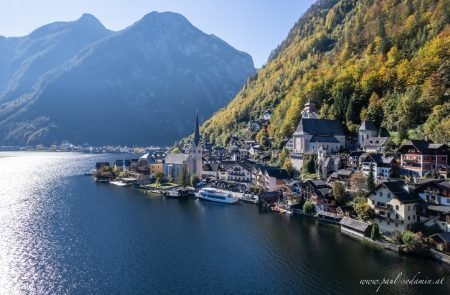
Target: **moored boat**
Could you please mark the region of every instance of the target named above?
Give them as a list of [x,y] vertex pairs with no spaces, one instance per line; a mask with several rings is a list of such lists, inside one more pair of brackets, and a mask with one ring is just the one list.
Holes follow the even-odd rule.
[[123,187],[124,186],[130,186],[138,180],[135,178],[120,178],[122,179],[117,179],[109,181],[110,183],[114,185]]
[[224,192],[211,188],[203,188],[196,193],[195,196],[200,199],[205,200],[223,203],[232,204],[236,203],[240,200],[234,197],[233,197],[231,193]]

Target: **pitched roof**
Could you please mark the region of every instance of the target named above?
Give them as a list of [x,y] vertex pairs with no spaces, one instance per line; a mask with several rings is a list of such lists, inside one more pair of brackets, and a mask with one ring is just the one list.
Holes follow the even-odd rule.
[[393,195],[396,198],[402,203],[406,203],[419,202],[421,201],[420,197],[414,192],[413,191],[409,192],[404,188],[404,182],[401,180],[392,180],[390,181],[385,181],[378,185],[374,190],[375,192],[379,187],[383,186],[387,188]]
[[337,137],[331,136],[323,136],[315,135],[311,137],[310,142],[326,142],[335,143],[339,143],[339,141],[335,138]]
[[439,149],[447,146],[444,144],[435,144],[431,142],[429,142],[425,140],[410,140],[405,144],[400,147],[400,149],[401,149],[406,146],[412,146],[422,153],[433,153],[437,151]]
[[365,120],[367,121],[363,121],[359,129],[361,131],[377,131],[377,129],[373,121],[371,121]]
[[165,163],[168,164],[184,164],[187,160],[189,158],[189,154],[185,154],[181,153],[178,154],[170,153],[166,155],[165,159]]
[[334,136],[338,135],[341,136],[345,136],[343,125],[337,120],[320,119],[306,118],[302,118],[298,124],[296,132],[301,132],[313,135],[330,136]]
[[370,225],[367,223],[348,217],[343,217],[340,222],[340,224],[344,226],[349,227],[356,230],[361,232],[365,232],[367,230]]
[[289,175],[285,169],[278,168],[274,167],[266,167],[265,170],[270,177],[274,177],[278,179],[286,179],[290,178]]

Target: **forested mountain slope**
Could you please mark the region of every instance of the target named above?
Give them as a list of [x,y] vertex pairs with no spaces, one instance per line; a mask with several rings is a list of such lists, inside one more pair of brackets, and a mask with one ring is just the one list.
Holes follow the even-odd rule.
[[291,30],[285,41],[275,49],[266,65],[250,79],[230,104],[204,123],[202,130],[206,140],[218,144],[226,144],[231,135],[252,136],[247,129],[248,121],[259,117],[267,108],[273,111],[270,126],[255,135],[258,140],[271,137],[279,148],[294,131],[299,121],[302,107],[310,99],[320,107],[320,117],[337,119],[343,122],[350,134],[355,134],[362,120],[370,119],[390,131],[397,143],[408,137],[422,137],[426,134],[435,141],[442,142],[450,139],[450,0],[324,0],[316,3],[303,15]]

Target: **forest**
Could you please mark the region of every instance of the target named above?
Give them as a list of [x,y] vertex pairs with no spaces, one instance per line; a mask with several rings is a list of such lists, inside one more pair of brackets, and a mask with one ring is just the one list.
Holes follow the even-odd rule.
[[[394,143],[398,144],[409,138],[421,139],[427,137],[436,142],[447,142],[450,138],[450,0],[323,0],[312,5],[292,28],[287,37],[272,53],[266,64],[248,80],[241,90],[228,106],[220,110],[204,123],[201,129],[204,141],[225,146],[233,135],[256,138],[260,142],[270,139],[273,147],[282,148],[297,126],[303,106],[309,100],[319,106],[321,118],[338,119],[345,125],[349,135],[355,135],[362,120],[373,120],[377,126],[388,131]],[[249,121],[258,119],[267,109],[272,112],[269,125],[256,132],[250,132],[247,127]]]

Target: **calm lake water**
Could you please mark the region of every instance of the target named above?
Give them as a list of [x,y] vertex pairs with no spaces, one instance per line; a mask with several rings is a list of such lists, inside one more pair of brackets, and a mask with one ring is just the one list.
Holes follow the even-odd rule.
[[301,217],[291,217],[269,213],[260,213],[255,205],[241,204],[232,206],[193,200],[174,200],[148,195],[130,188],[120,188],[105,184],[97,184],[82,174],[92,168],[96,161],[128,157],[121,155],[90,155],[66,153],[0,153],[0,293],[9,294],[107,294],[111,293],[132,294],[289,294],[375,294],[376,286],[361,286],[360,279],[394,278],[401,272],[406,279],[418,274],[422,278],[446,278],[443,286],[408,286],[400,284],[381,287],[379,294],[437,294],[449,291],[449,266],[423,259],[407,257],[384,251],[342,235],[337,227]]

